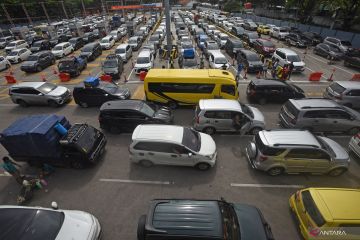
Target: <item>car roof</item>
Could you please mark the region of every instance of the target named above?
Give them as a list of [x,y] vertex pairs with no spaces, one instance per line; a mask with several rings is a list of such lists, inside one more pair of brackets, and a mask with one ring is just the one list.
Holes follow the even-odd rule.
[[360,82],[352,81],[336,81],[334,82],[342,86],[343,87],[349,89],[347,88],[354,89],[360,89]]
[[281,80],[271,79],[253,79],[255,80],[251,80],[251,83],[255,84],[257,86],[287,86],[287,82],[286,84],[285,82]]
[[243,49],[239,51],[241,51],[241,52],[248,56],[249,55],[258,55],[256,53],[250,50]]
[[22,82],[20,83],[19,83],[15,85],[11,86],[11,88],[17,88],[28,87],[37,88],[43,85],[45,83],[43,82]]
[[133,132],[132,136],[132,140],[138,140],[136,141],[143,140],[152,141],[171,142],[180,144],[182,143],[184,128],[183,126],[170,125],[150,124],[147,124],[143,125],[138,125]]
[[199,105],[200,109],[213,110],[227,110],[242,111],[241,105],[240,104],[237,100],[223,99],[202,99],[199,101]]
[[335,188],[309,188],[310,193],[315,203],[321,214],[326,220],[330,222],[335,221],[360,220],[360,209],[358,205],[360,201],[360,189]]
[[116,49],[126,48],[129,44],[125,43],[118,45]]
[[149,57],[151,55],[151,51],[148,49],[142,49],[138,55],[138,57]]
[[184,237],[185,240],[192,236],[200,236],[219,239],[223,237],[223,233],[221,215],[220,209],[217,201],[205,200],[153,200],[155,205],[153,211],[153,217],[151,223],[155,229],[166,231],[166,234],[188,236],[190,237]]
[[289,100],[293,105],[299,109],[314,108],[339,108],[340,106],[339,104],[334,101],[329,99],[317,98],[309,98],[305,99],[291,99]]
[[299,55],[297,53],[292,50],[291,50],[287,48],[277,48],[276,51],[280,51],[288,55]]
[[120,109],[129,110],[140,110],[142,106],[145,103],[141,100],[116,100],[114,101],[110,101],[106,102],[101,106],[100,111],[107,110],[116,110]]
[[310,146],[318,148],[322,148],[320,143],[317,139],[311,132],[304,130],[286,130],[280,129],[282,130],[264,130],[259,132],[259,135],[263,143],[269,146],[275,147],[280,146],[290,146],[294,145],[294,146],[298,145],[299,146]]
[[226,58],[224,54],[220,51],[211,51],[211,55],[212,55],[215,57],[213,58],[222,57]]

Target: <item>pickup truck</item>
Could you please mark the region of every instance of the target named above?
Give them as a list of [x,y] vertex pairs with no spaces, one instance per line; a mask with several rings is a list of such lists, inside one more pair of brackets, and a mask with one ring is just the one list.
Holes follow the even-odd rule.
[[85,69],[87,66],[87,60],[79,57],[66,57],[68,58],[61,59],[58,64],[58,69],[60,73],[69,73],[71,77],[75,77],[80,75],[81,71]]
[[16,161],[21,162],[26,162],[31,166],[40,166],[45,163],[55,166],[70,167],[77,169],[81,169],[87,166],[95,165],[101,157],[104,151],[107,140],[101,131],[85,123],[70,125],[69,121],[63,116],[53,115],[33,115],[22,118],[15,121],[7,128],[0,133],[0,143],[8,152],[11,157]]

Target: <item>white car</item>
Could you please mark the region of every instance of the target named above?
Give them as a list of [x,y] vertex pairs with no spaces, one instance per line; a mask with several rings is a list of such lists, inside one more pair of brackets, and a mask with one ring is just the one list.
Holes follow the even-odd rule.
[[226,70],[227,69],[231,66],[230,65],[227,59],[224,54],[223,54],[219,51],[214,51],[210,53],[209,54],[209,64],[210,68],[217,69],[224,69],[224,65]]
[[111,49],[115,44],[115,40],[113,36],[107,36],[103,38],[100,42],[101,48],[104,49]]
[[154,125],[150,124],[138,125],[135,129],[132,135],[132,142],[129,147],[130,157],[130,161],[149,167],[155,164],[178,166],[188,166],[195,167],[201,170],[206,170],[215,165],[217,156],[216,145],[211,136],[207,134],[198,132],[188,127],[169,125],[162,125],[158,124]]
[[141,27],[140,26],[139,31],[143,31],[146,36],[149,32],[148,28],[144,26],[145,27]]
[[6,53],[10,53],[12,50],[22,48],[28,48],[29,46],[27,42],[23,40],[15,40],[17,41],[13,41],[8,44],[5,48]]
[[68,42],[63,42],[58,44],[53,48],[51,52],[53,53],[55,57],[60,58],[68,55],[72,53],[74,50],[73,46]]
[[279,61],[279,65],[283,67],[285,64],[289,64],[292,62],[294,66],[293,71],[294,72],[303,72],[305,69],[305,62],[303,62],[297,53],[290,49],[284,48],[277,48],[273,54],[272,59],[273,63],[277,58]]
[[117,48],[116,47],[115,54],[121,57],[124,62],[128,62],[128,61],[132,56],[132,48],[129,44],[125,43],[124,44],[120,44]]
[[1,56],[0,57],[0,71],[6,70],[6,69],[10,68],[11,64],[5,57]]
[[228,35],[224,33],[219,33],[221,34],[218,34],[217,42],[220,48],[223,48],[224,47],[226,43],[229,38],[229,36]]
[[10,52],[7,56],[6,59],[10,61],[8,62],[14,63],[18,63],[27,59],[31,53],[31,51],[29,49],[25,48],[21,48],[19,49],[15,49]]
[[284,40],[285,38],[289,33],[287,29],[286,28],[278,27],[273,27],[271,32],[270,33],[271,36],[277,38],[281,40]]
[[154,58],[153,54],[150,50],[146,49],[143,49],[139,54],[137,58],[136,63],[134,67],[134,70],[136,74],[140,74],[141,71],[147,71],[154,67]]
[[30,207],[6,205],[0,205],[0,222],[7,223],[10,227],[9,227],[1,233],[1,239],[46,239],[63,240],[67,239],[86,240],[98,240],[101,236],[101,227],[96,217],[89,213],[76,210],[61,210],[38,207]]
[[122,37],[121,32],[118,30],[115,30],[111,31],[109,35],[113,36],[113,37],[116,42],[120,40]]

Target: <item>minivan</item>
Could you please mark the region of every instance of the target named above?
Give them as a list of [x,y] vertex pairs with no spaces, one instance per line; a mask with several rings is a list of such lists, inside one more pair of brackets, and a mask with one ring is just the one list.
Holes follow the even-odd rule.
[[236,100],[220,99],[201,99],[195,109],[194,123],[194,127],[196,130],[204,132],[211,135],[217,132],[238,132],[241,134],[249,133],[254,134],[265,128],[265,123],[263,114],[256,108],[249,105],[240,103]]
[[285,48],[277,48],[274,53],[272,57],[272,61],[275,62],[276,59],[279,60],[279,65],[282,67],[286,64],[294,63],[292,64],[294,65],[293,72],[303,72],[305,69],[305,64],[298,55],[297,53],[289,49]]
[[115,53],[116,55],[120,56],[123,60],[124,62],[128,62],[128,61],[132,56],[132,49],[130,45],[126,43],[122,44],[121,44],[116,48]]
[[241,40],[233,39],[229,38],[226,43],[224,47],[225,50],[228,55],[233,58],[235,57],[238,51],[244,48],[243,44]]
[[360,82],[352,81],[335,81],[328,87],[326,89],[324,93],[324,97],[330,99],[331,99],[340,104],[351,108],[358,109],[360,108]]
[[74,50],[77,50],[84,46],[84,42],[83,38],[79,37],[76,37],[69,39],[70,44],[73,46]]
[[72,45],[68,42],[63,42],[58,44],[53,48],[51,52],[53,53],[55,57],[60,58],[68,55],[74,51],[74,49]]
[[163,165],[187,166],[194,167],[200,170],[207,170],[215,165],[217,156],[216,144],[210,135],[196,131],[188,127],[169,125],[161,125],[147,124],[145,125],[138,125],[133,132],[132,137],[132,141],[129,147],[130,161],[134,163],[138,163],[145,167],[150,167],[156,164]]
[[230,66],[230,65],[227,59],[224,54],[223,54],[219,51],[211,51],[213,52],[209,53],[209,67],[215,69],[221,69],[225,70],[229,68]]
[[150,50],[146,49],[145,49],[141,51],[138,56],[135,64],[134,67],[135,74],[140,74],[141,71],[149,71],[154,65],[154,58],[153,54]]
[[112,48],[115,44],[115,42],[114,37],[110,35],[111,36],[107,36],[103,38],[102,39],[100,42],[101,47],[103,50],[107,50]]
[[84,46],[81,51],[80,56],[81,58],[86,59],[88,60],[86,61],[91,61],[96,59],[96,58],[102,54],[102,50],[101,45],[97,42],[93,42],[95,43],[89,43]]
[[47,40],[39,40],[41,41],[37,41],[33,43],[30,49],[31,52],[33,53],[38,52],[44,50],[49,50],[51,49],[50,42]]
[[22,48],[28,48],[29,46],[26,41],[22,40],[15,40],[17,41],[13,41],[8,44],[5,48],[6,53],[10,53],[12,50]]

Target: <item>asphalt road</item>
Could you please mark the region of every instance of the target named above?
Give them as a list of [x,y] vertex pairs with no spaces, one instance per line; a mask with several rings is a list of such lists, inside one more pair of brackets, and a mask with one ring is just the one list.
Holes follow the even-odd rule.
[[[191,168],[156,166],[149,169],[130,163],[127,149],[131,141],[131,134],[116,135],[105,132],[108,142],[105,155],[99,164],[92,168],[83,170],[59,169],[48,178],[48,186],[36,192],[30,205],[48,207],[52,201],[56,201],[61,208],[87,211],[98,217],[103,228],[104,239],[112,239],[131,240],[136,239],[136,231],[138,218],[147,212],[149,201],[155,198],[183,198],[216,199],[223,197],[228,201],[255,205],[262,211],[272,228],[275,238],[280,240],[299,239],[296,227],[291,218],[288,205],[289,196],[299,189],[306,187],[345,187],[358,188],[360,184],[360,160],[352,158],[349,171],[338,177],[303,174],[273,177],[251,169],[244,156],[244,146],[253,136],[223,135],[214,136],[218,151],[218,160],[216,166],[209,171],[203,172]],[[86,122],[99,128],[97,117],[99,112],[97,108],[84,109],[77,106],[72,102],[65,106],[57,108],[41,107],[31,107],[25,108],[12,104],[7,95],[7,87],[2,76],[3,85],[0,90],[0,129],[4,129],[18,118],[33,114],[55,114],[64,115],[72,122]],[[15,180],[5,174],[0,174],[0,204],[16,204],[16,196],[20,189]],[[291,79],[305,90],[308,96],[320,96],[328,83],[307,83],[308,71]],[[126,85],[131,89],[134,98],[143,98],[142,85],[132,70],[132,62],[125,65],[125,71],[119,83],[124,84],[124,75],[128,81]],[[114,46],[111,51],[104,51],[102,56],[90,64],[82,75],[66,84],[69,88],[82,81],[89,75],[101,74],[101,63],[107,54],[115,50]],[[278,113],[281,106],[277,104],[269,104],[262,106],[256,105],[265,115],[267,129],[278,128]],[[194,109],[176,109],[175,114],[175,124],[179,125],[190,126],[194,115]],[[324,71],[333,67],[326,64],[321,57],[307,53],[305,61],[309,69],[315,70],[320,69]],[[41,74],[22,74],[18,65],[14,68],[15,75],[22,81],[41,81]],[[337,62],[336,80],[348,80],[354,70],[343,67]],[[334,135],[330,137],[346,148],[351,136]],[[243,80],[239,87],[241,101],[246,103],[246,92],[247,81]],[[32,175],[38,171],[23,164],[21,172]],[[58,82],[57,76],[51,77],[52,67],[45,70],[48,81]],[[155,66],[161,67],[165,62],[157,59]],[[0,156],[7,155],[6,151],[0,146]],[[137,59],[134,53],[133,60]]]

